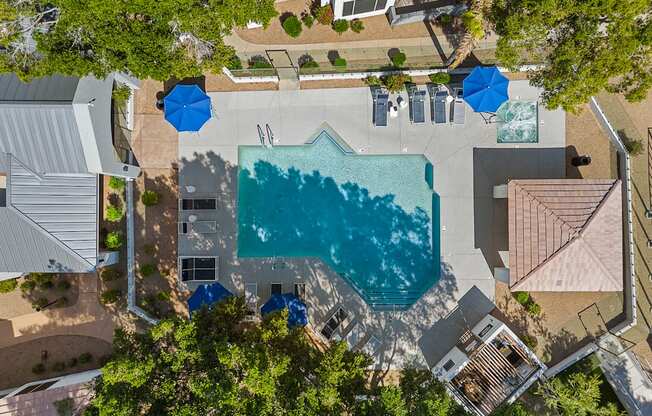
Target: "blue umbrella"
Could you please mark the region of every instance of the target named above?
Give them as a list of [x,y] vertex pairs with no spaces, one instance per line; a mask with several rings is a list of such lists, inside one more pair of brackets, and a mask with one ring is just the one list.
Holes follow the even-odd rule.
[[288,307],[288,326],[292,327],[295,326],[304,326],[308,324],[307,312],[307,308],[304,302],[303,302],[292,293],[288,293],[284,294],[274,294],[261,308],[261,313],[265,315]]
[[190,313],[191,313],[199,309],[204,305],[210,307],[214,304],[230,296],[234,295],[218,282],[211,284],[204,284],[198,287],[198,288],[188,300],[188,305]]
[[495,67],[475,67],[469,76],[464,79],[463,84],[464,100],[477,112],[488,112],[493,113],[499,108],[501,104],[508,100],[508,95],[507,91],[509,80]]
[[165,119],[173,125],[179,132],[188,131],[194,132],[200,130],[203,125],[211,118],[211,102],[210,97],[203,92],[197,85],[183,85],[177,84],[169,94],[164,97],[164,107]]

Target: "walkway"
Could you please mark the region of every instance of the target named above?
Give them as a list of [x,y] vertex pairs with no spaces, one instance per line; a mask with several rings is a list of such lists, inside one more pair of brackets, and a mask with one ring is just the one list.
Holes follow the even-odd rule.
[[[630,415],[642,416],[652,414],[652,381],[634,357],[630,351],[617,355],[599,349],[596,353],[600,361],[603,372],[621,401]],[[604,347],[611,351],[622,351],[622,347],[616,339],[612,338],[604,342]]]

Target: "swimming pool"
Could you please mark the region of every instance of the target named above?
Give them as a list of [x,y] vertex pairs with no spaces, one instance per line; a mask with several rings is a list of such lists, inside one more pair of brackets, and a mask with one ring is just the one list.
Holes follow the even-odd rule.
[[268,148],[260,146],[239,146],[238,202],[238,257],[319,257],[344,279],[375,309],[408,308],[439,279],[439,211],[437,195],[432,191],[432,167],[425,157],[418,155],[356,155],[341,141],[322,131],[311,144]]
[[537,102],[510,100],[502,104],[496,113],[497,127],[497,143],[538,143],[538,113]]

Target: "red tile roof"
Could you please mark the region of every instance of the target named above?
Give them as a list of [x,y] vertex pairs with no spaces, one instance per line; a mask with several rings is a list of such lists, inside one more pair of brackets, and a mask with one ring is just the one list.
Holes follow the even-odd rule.
[[535,291],[621,291],[623,282],[623,251],[621,185],[619,180],[605,180],[564,179],[558,180],[511,180],[508,186],[510,288],[514,290]]

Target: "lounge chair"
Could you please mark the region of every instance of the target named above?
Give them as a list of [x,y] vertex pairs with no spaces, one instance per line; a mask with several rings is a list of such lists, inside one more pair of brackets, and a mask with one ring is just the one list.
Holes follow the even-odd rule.
[[381,341],[373,335],[360,347],[360,350],[370,356],[372,356],[379,350],[382,345]]
[[280,283],[271,283],[270,290],[271,291],[271,295],[280,294],[278,295],[282,294],[282,284]]
[[460,87],[454,91],[454,100],[452,104],[452,110],[453,114],[452,121],[453,124],[462,125],[465,123],[465,108],[466,108],[463,97],[463,91]]
[[305,300],[305,291],[306,291],[305,287],[305,283],[295,283],[294,286],[294,293],[296,297],[302,300]]
[[428,88],[430,100],[430,109],[431,119],[432,123],[437,124],[441,124],[446,122],[446,100],[448,96],[448,91],[443,87],[438,88],[434,85],[429,85]]
[[374,93],[373,98],[373,122],[374,126],[378,127],[383,126],[387,126],[387,119],[389,100],[389,94],[378,91]]
[[364,326],[356,321],[352,327],[352,328],[348,333],[345,338],[348,345],[350,349],[354,349],[361,342],[365,335],[365,330]]
[[258,310],[258,300],[257,287],[257,283],[245,283],[245,300],[248,312],[251,315],[257,314]]
[[327,340],[331,340],[336,332],[340,327],[346,327],[350,323],[349,314],[340,306],[330,317],[326,322],[320,332]]
[[409,109],[410,121],[413,123],[425,123],[425,111],[424,104],[426,91],[420,90],[413,86],[409,88],[408,92],[409,100]]

